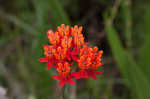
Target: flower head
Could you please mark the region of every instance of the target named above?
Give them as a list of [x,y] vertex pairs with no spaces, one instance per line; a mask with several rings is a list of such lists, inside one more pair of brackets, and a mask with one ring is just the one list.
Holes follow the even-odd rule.
[[59,63],[57,64],[58,66],[57,70],[59,74],[63,77],[67,77],[69,75],[70,71],[70,66],[68,62],[64,62],[66,63]]
[[63,48],[59,46],[54,50],[53,51],[54,55],[57,60],[61,60],[65,59],[66,55],[66,51],[67,53],[66,49]]
[[62,37],[67,36],[70,34],[70,29],[69,25],[65,26],[63,23],[61,26],[58,26],[57,31],[58,31],[60,36]]
[[46,57],[52,58],[53,56],[53,46],[48,45],[44,45],[44,53]]
[[64,36],[64,37],[61,42],[62,47],[67,49],[71,47],[72,45],[72,38],[70,37]]
[[92,56],[93,52],[92,54],[93,49],[92,48],[87,46],[83,46],[80,50],[80,56],[84,56],[82,55],[88,56]]
[[[75,83],[72,79],[91,78],[92,78],[95,80],[97,79],[96,75],[102,74],[102,71],[97,71],[103,63],[101,61],[101,57],[103,53],[103,51],[102,50],[98,50],[98,47],[91,48],[93,47],[89,46],[88,46],[86,42],[84,42],[84,38],[82,32],[83,27],[79,27],[76,25],[73,27],[69,27],[69,25],[65,26],[63,23],[61,26],[58,26],[56,32],[54,32],[51,30],[50,29],[47,33],[47,37],[49,41],[50,45],[44,45],[44,53],[45,57],[39,59],[40,62],[46,62],[47,64],[46,68],[48,69],[55,68],[58,74],[57,75],[53,75],[52,78],[56,80],[59,80],[59,86],[63,86],[67,83],[71,85],[74,85]],[[75,65],[73,64],[77,64],[77,66]]]
[[60,40],[60,38],[58,32],[55,32],[55,33],[51,30],[50,29],[47,33],[47,37],[48,37],[50,43],[54,45],[59,44]]
[[85,69],[89,69],[89,68],[91,64],[91,57],[85,56],[81,56],[78,61],[78,64],[79,68],[84,70]]

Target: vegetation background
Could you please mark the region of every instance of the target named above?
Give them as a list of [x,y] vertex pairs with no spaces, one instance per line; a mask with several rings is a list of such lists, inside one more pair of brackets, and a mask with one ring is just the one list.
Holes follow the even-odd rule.
[[48,29],[52,29],[56,30],[56,27],[61,24],[68,24],[72,26],[75,25],[83,26],[83,33],[85,37],[86,41],[90,42],[91,45],[95,45],[99,46],[99,48],[104,50],[103,61],[105,63],[104,68],[104,74],[96,81],[90,80],[78,80],[77,85],[72,87],[68,87],[65,92],[66,99],[136,99],[149,99],[150,97],[150,35],[150,0],[0,0],[0,90],[0,99],[60,99],[61,93],[60,89],[61,88],[57,87],[57,82],[51,78],[52,71],[45,71],[45,64],[39,63],[38,59],[43,56],[43,52],[42,45],[47,43],[46,33]]

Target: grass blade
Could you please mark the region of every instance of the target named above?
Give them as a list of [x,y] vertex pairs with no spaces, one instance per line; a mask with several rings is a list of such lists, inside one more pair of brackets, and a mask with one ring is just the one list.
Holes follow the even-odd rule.
[[129,86],[133,92],[134,94],[132,95],[137,95],[135,96],[139,99],[148,99],[150,96],[149,92],[150,90],[150,82],[148,78],[148,75],[145,75],[145,71],[138,67],[141,67],[135,63],[132,57],[129,53],[127,53],[123,47],[115,30],[108,20],[110,19],[106,20],[105,26],[106,28],[108,40],[110,45],[112,49],[112,52],[115,58],[120,70],[122,71],[124,77],[128,79],[130,85]]

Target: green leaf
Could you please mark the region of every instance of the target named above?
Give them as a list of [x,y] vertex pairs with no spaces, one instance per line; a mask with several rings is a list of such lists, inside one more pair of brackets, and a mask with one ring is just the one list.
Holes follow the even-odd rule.
[[110,22],[110,20],[109,19],[105,19],[105,24],[107,35],[107,36],[110,46],[112,50],[112,52],[117,63],[120,70],[125,78],[128,79],[129,83],[129,88],[131,89],[134,96],[135,98],[135,96],[139,99],[148,99],[150,96],[149,91],[150,93],[150,82],[148,78],[150,77],[147,75],[145,75],[145,71],[141,68],[140,67],[139,69],[140,65],[137,65],[134,61],[130,53],[129,52],[127,53],[123,47],[115,30]]
[[[141,64],[141,68],[144,69],[146,75],[150,76],[150,71],[149,73],[150,67],[149,68],[150,63],[149,58],[150,54],[149,50],[150,52],[150,27],[149,29],[150,23],[150,6],[148,7],[147,7],[145,15],[144,30],[143,30],[145,33],[145,40],[142,47],[141,46],[140,52],[139,63]],[[150,78],[149,79],[150,81]]]

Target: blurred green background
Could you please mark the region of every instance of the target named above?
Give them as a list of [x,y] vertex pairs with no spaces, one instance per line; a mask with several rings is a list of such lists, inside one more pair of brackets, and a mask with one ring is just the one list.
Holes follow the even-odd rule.
[[104,70],[104,74],[101,76],[99,76],[99,80],[95,81],[91,79],[87,80],[77,80],[77,85],[72,87],[67,86],[65,93],[66,99],[136,99],[150,99],[150,29],[150,0],[0,0],[0,99],[61,99],[61,89],[57,85],[57,81],[53,80],[51,76],[54,72],[52,70],[48,71],[45,70],[45,64],[39,63],[38,59],[43,56],[43,52],[42,45],[49,43],[46,37],[46,33],[48,29],[52,29],[56,30],[56,27],[61,24],[67,24],[71,26],[76,25],[83,26],[83,33],[85,37],[85,40],[89,42],[92,46],[96,45],[100,47],[99,48],[104,50],[103,61],[106,64],[103,66]]

